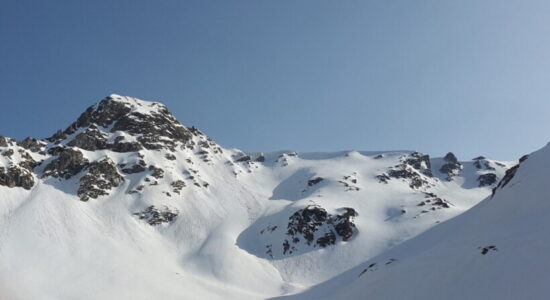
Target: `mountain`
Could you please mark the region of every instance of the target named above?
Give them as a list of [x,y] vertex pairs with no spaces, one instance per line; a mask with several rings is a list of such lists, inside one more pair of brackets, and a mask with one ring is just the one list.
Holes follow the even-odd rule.
[[550,143],[542,149],[520,159],[520,164],[508,170],[505,177],[494,190],[492,195],[465,213],[389,250],[346,272],[303,293],[287,298],[292,299],[546,299],[550,293],[548,283],[550,279],[550,240],[546,237],[550,236],[550,203],[547,198],[550,166]]
[[[117,95],[111,95],[87,109],[69,126],[45,139],[27,138],[21,141],[0,136],[0,297],[12,299],[263,299],[287,295],[306,297],[336,283],[341,286],[321,295],[350,292],[355,297],[363,294],[364,280],[385,279],[368,269],[359,277],[365,262],[388,260],[392,268],[407,268],[406,256],[416,261],[414,254],[434,246],[435,237],[424,238],[432,232],[440,232],[438,236],[467,236],[475,222],[451,226],[473,212],[460,215],[496,191],[495,199],[483,201],[476,209],[496,201],[514,181],[502,188],[503,184],[517,168],[515,163],[495,161],[481,156],[470,160],[460,160],[451,152],[439,159],[413,151],[306,153],[288,151],[253,153],[222,147],[199,130],[180,124],[163,104]],[[476,241],[474,251],[482,259],[490,259],[506,252],[506,242],[485,237]],[[486,255],[478,254],[494,243],[499,252],[489,247]],[[465,244],[459,248],[465,251],[472,245]],[[499,210],[490,213],[497,219]]]

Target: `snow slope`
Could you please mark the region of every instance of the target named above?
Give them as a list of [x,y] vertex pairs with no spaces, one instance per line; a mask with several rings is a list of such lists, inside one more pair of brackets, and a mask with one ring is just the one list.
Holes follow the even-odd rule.
[[303,293],[289,298],[294,299],[496,299],[547,299],[550,294],[550,256],[549,223],[550,203],[547,199],[550,163],[550,144],[522,159],[519,168],[510,170],[493,195],[463,214],[436,227],[346,272]]
[[[419,249],[433,246],[431,238],[414,237],[433,227],[435,231],[456,221],[434,226],[464,212],[487,196],[515,163],[495,161],[481,157],[459,162],[451,152],[443,158],[434,158],[412,151],[369,152],[347,151],[332,153],[298,153],[290,151],[252,153],[221,147],[197,129],[181,125],[162,104],[118,95],[112,95],[87,109],[72,125],[44,140],[27,139],[18,142],[8,138],[0,138],[0,293],[6,299],[259,299],[295,294],[308,298],[310,293],[343,278],[348,282],[357,277],[357,264],[397,251],[409,239]],[[480,239],[474,248],[486,246],[494,241]],[[397,253],[399,258],[399,266],[406,255]],[[367,272],[360,279],[373,277]],[[491,259],[489,254],[478,259]]]

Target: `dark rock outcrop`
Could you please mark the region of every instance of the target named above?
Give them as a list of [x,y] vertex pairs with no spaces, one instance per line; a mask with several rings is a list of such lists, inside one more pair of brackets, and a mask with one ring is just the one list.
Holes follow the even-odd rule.
[[10,187],[10,188],[17,187],[21,187],[28,190],[32,188],[35,182],[34,177],[30,171],[24,168],[22,168],[15,166],[13,166],[7,169],[3,167],[0,167],[0,185]]
[[1,135],[0,136],[0,147],[8,147],[8,139],[5,137]]
[[[428,184],[426,180],[422,178],[422,176],[406,165],[402,165],[397,167],[396,169],[390,169],[387,174],[390,178],[402,179],[406,180],[409,184],[410,187],[414,189],[418,189]],[[382,176],[378,179],[381,180]]]
[[142,145],[137,142],[129,142],[115,141],[115,143],[113,144],[109,144],[107,145],[112,151],[117,152],[123,153],[128,152],[137,152],[143,149]]
[[36,139],[31,137],[28,137],[23,140],[19,142],[17,142],[17,145],[28,150],[32,152],[40,152],[45,145],[46,144]]
[[486,160],[486,158],[482,156],[480,156],[473,159],[473,164],[477,169],[494,170],[496,169],[492,166],[490,161]]
[[454,177],[458,176],[459,172],[462,168],[462,166],[459,162],[455,155],[451,152],[448,152],[444,158],[445,164],[441,165],[440,172],[447,175],[446,180],[451,181]]
[[316,177],[316,178],[309,180],[308,181],[308,186],[312,186],[317,184],[324,180],[324,178],[320,177]]
[[387,174],[383,173],[384,174],[376,175],[377,180],[378,178],[379,183],[383,183],[387,184],[391,178]]
[[108,158],[106,158],[100,161],[92,162],[87,168],[87,174],[80,179],[80,185],[77,194],[82,201],[87,201],[91,198],[95,199],[101,196],[110,194],[107,192],[117,186],[125,180],[118,172],[115,163]]
[[484,247],[480,247],[477,249],[481,249],[481,254],[484,255],[488,254],[490,250],[491,251],[498,251],[498,249],[495,245],[491,245],[489,246]]
[[100,131],[96,129],[89,129],[76,135],[74,139],[70,141],[67,145],[80,148],[85,150],[92,151],[104,149],[107,149],[107,143],[106,139]]
[[178,215],[178,211],[174,209],[171,209],[165,206],[160,208],[156,208],[155,206],[151,205],[141,212],[134,213],[140,220],[144,220],[149,224],[153,226],[164,224],[172,223]]
[[429,155],[422,155],[422,154],[418,152],[414,152],[410,154],[410,155],[405,161],[405,163],[420,171],[425,175],[431,177],[432,175],[430,158]]
[[[297,211],[289,217],[289,221],[286,234],[291,239],[293,243],[298,243],[302,238],[309,245],[316,245],[323,247],[335,244],[339,237],[344,241],[348,241],[354,234],[356,229],[353,220],[357,215],[356,211],[352,208],[342,208],[343,212],[341,214],[333,215],[326,212],[328,211],[317,205],[309,205],[304,208]],[[290,245],[290,252],[294,251],[294,247]],[[284,241],[288,243],[289,240]]]
[[48,164],[45,168],[42,177],[52,176],[53,177],[61,177],[67,179],[79,173],[82,169],[88,165],[88,160],[84,158],[82,152],[69,148],[60,148],[58,153],[58,157]]
[[[445,208],[450,208],[453,204],[450,202],[446,200],[439,197],[433,193],[429,192],[425,192],[424,195],[425,200],[420,202],[417,206],[423,206],[432,207],[429,209],[433,211],[435,210]],[[428,211],[424,211],[422,212],[426,212]]]
[[343,241],[347,241],[353,236],[355,228],[355,224],[353,222],[353,218],[357,217],[357,212],[352,208],[344,207],[346,208],[342,208],[344,212],[333,217],[333,224],[337,234],[341,237]]
[[152,171],[151,176],[152,176],[157,179],[163,178],[164,174],[164,170],[151,165],[150,167],[149,165],[149,170]]
[[34,171],[33,170],[38,164],[28,152],[20,150],[21,161],[19,162],[19,166],[24,168],[30,171]]
[[180,194],[181,190],[186,186],[185,182],[182,180],[177,180],[173,182],[172,181],[171,185],[173,189],[173,192],[177,194]]
[[432,177],[431,164],[429,155],[424,155],[418,152],[412,152],[409,156],[400,158],[401,163],[400,164],[390,168],[387,173],[381,174],[376,176],[380,183],[388,183],[391,178],[397,179],[401,179],[407,182],[412,189],[418,189],[430,185],[426,177]]
[[497,175],[493,173],[487,173],[479,176],[478,176],[477,180],[479,183],[479,187],[491,186],[497,182]]
[[251,161],[251,157],[248,155],[244,155],[240,157],[235,160],[235,162],[247,162]]
[[493,197],[496,193],[496,192],[500,187],[500,189],[504,187],[512,180],[516,173],[519,168],[524,161],[528,159],[528,155],[524,155],[519,159],[519,163],[506,171],[505,175],[501,180],[496,187],[493,188],[491,197]]
[[15,153],[13,149],[8,149],[4,151],[3,151],[1,155],[6,157],[11,158],[13,155]]
[[140,159],[137,163],[130,166],[125,166],[121,171],[126,174],[132,174],[142,172],[147,170],[145,161]]

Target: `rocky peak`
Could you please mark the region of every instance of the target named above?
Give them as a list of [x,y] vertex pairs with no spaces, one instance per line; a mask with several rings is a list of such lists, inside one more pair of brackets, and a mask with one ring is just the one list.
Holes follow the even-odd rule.
[[446,180],[451,181],[454,177],[458,176],[459,173],[462,168],[462,164],[458,161],[457,157],[451,152],[450,152],[445,155],[444,159],[445,163],[441,166],[440,171],[442,173],[447,175]]
[[7,147],[8,145],[8,141],[5,137],[0,135],[0,147]]
[[56,143],[66,140],[68,145],[91,151],[105,149],[110,149],[117,152],[129,152],[138,151],[144,148],[152,150],[167,149],[174,151],[178,144],[184,145],[191,139],[193,132],[178,122],[163,104],[141,100],[134,98],[112,94],[89,108],[80,115],[78,119],[63,131],[59,131],[47,140]]

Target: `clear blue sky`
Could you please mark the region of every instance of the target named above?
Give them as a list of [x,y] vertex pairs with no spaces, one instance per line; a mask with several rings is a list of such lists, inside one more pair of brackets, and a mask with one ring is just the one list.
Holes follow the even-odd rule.
[[45,137],[68,125],[87,107],[111,93],[115,93],[164,102],[182,123],[196,126],[223,145],[252,151],[261,150],[294,149],[301,151],[358,149],[363,150],[411,149],[437,155],[452,151],[464,160],[481,154],[498,159],[515,159],[544,145],[550,138],[550,1],[441,1],[339,1],[306,0],[240,1],[139,1],[46,1],[2,0],[0,10],[0,134],[20,139],[28,136]]

